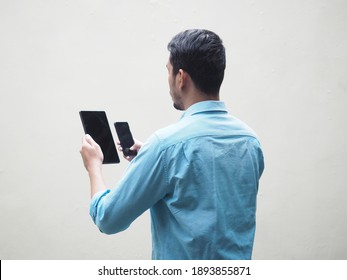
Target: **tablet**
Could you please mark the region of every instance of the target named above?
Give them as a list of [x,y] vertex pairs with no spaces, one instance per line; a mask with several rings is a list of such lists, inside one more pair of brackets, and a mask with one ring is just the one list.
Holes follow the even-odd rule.
[[85,133],[90,135],[94,140],[100,146],[104,156],[103,164],[119,163],[120,161],[114,141],[112,135],[107,117],[105,111],[81,111],[79,112]]

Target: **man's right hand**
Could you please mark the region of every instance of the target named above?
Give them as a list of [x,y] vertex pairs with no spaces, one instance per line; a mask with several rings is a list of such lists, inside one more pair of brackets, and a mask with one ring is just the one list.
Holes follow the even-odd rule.
[[[130,146],[130,150],[135,151],[138,153],[141,148],[143,144],[142,142],[136,139],[134,139],[135,144],[131,147]],[[129,161],[129,162],[134,158],[137,156],[135,155],[126,156],[123,154],[123,157]],[[117,141],[118,150],[123,153],[123,149],[122,148],[119,141]]]

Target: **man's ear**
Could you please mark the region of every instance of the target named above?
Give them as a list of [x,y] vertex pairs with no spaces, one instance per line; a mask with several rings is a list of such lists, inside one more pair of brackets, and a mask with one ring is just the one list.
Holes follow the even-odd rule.
[[177,81],[178,85],[179,88],[182,89],[186,86],[188,73],[181,69],[180,68],[176,76]]

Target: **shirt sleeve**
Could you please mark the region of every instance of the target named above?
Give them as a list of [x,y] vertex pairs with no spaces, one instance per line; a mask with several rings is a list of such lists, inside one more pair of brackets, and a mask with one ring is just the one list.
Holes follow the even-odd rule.
[[90,207],[90,214],[94,222],[102,233],[111,234],[125,230],[135,219],[152,206],[169,192],[168,188],[167,169],[164,155],[158,137],[154,134],[143,146],[136,157],[130,163],[124,175],[116,187],[112,190],[103,191],[96,193],[92,199]]

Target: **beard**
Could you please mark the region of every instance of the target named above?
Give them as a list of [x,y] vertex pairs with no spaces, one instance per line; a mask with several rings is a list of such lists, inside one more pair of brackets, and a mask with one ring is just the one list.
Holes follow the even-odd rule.
[[182,111],[184,110],[181,106],[175,103],[173,103],[173,107],[177,110]]
[[181,101],[181,97],[180,99],[179,96],[175,91],[171,89],[171,86],[170,89],[169,93],[171,97],[173,102],[173,106],[176,110],[183,111],[184,111],[184,109],[183,105]]

